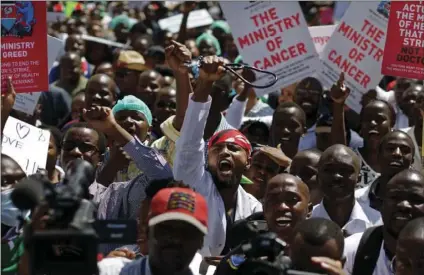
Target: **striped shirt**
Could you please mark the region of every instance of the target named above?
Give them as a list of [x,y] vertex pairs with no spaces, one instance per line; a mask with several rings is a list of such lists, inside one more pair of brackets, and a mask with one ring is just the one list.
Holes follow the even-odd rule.
[[[112,183],[103,194],[100,203],[98,211],[98,219],[136,219],[141,202],[146,198],[145,189],[150,181],[160,179],[173,178],[172,169],[163,157],[154,149],[146,146],[136,138],[122,148],[132,159],[142,173],[132,180],[125,182]],[[100,250],[105,254],[120,246],[119,244],[113,245],[102,245]]]

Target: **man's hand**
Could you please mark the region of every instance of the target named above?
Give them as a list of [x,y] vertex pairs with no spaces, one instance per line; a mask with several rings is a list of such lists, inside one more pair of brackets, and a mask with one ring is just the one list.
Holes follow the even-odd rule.
[[344,84],[344,73],[342,72],[339,77],[339,79],[331,88],[330,92],[330,96],[335,103],[342,104],[345,102],[350,93],[350,89]]
[[327,271],[329,275],[345,275],[345,273],[343,270],[342,263],[339,261],[334,260],[326,257],[311,257],[313,258],[311,260],[315,263],[319,264],[321,267]]
[[10,114],[13,108],[15,102],[16,94],[15,90],[13,86],[12,79],[10,76],[7,80],[7,91],[3,94],[1,96],[1,113],[2,119],[7,119],[7,118]]
[[106,258],[123,257],[131,260],[135,259],[136,255],[133,251],[131,251],[126,248],[121,248],[110,252],[106,257]]
[[225,60],[222,58],[215,56],[208,56],[203,59],[203,63],[200,69],[199,79],[206,82],[213,82],[220,79],[225,73],[225,68],[222,66],[225,64]]
[[109,134],[114,133],[116,130],[117,124],[110,108],[106,107],[94,106],[96,107],[92,107],[89,109],[83,109],[83,116],[84,120],[90,124],[93,127],[99,131],[100,131],[108,135]]
[[186,62],[191,62],[192,57],[191,53],[188,48],[184,45],[175,41],[171,41],[171,45],[169,46],[165,49],[166,61],[169,67],[176,73],[184,73],[182,74],[188,73],[189,68],[188,68],[183,64]]

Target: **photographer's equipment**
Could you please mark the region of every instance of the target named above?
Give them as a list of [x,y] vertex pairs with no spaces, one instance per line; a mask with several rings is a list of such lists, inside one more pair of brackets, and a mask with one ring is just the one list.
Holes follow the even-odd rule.
[[268,232],[261,234],[251,241],[247,243],[242,244],[230,253],[232,255],[245,255],[245,261],[238,267],[237,274],[250,275],[324,275],[321,274],[299,271],[291,269],[291,261],[289,257],[284,254],[284,250],[287,246],[285,242],[278,238],[275,233]]
[[95,205],[90,201],[89,186],[94,182],[95,171],[91,164],[81,159],[76,159],[68,165],[64,181],[56,185],[51,184],[45,176],[40,175],[22,180],[16,186],[12,198],[15,205],[21,209],[35,209],[40,206],[37,211],[41,208],[46,207],[46,228],[42,230],[33,230],[31,224],[26,225],[24,231],[24,239],[25,247],[29,251],[30,267],[30,274],[76,274],[87,275],[98,274],[97,264],[98,250],[98,243],[110,243],[131,244],[136,242],[135,233],[129,235],[128,232],[136,232],[136,221],[95,221]]
[[[269,71],[262,70],[258,68],[250,66],[246,64],[238,63],[230,63],[222,65],[226,70],[232,73],[235,77],[239,79],[246,84],[252,87],[259,89],[263,89],[268,88],[274,85],[278,80],[277,75]],[[241,70],[243,69],[247,69],[255,71],[261,73],[270,75],[273,79],[268,84],[264,85],[257,85],[250,82],[234,70]],[[185,66],[191,69],[194,76],[196,79],[199,75],[201,66],[203,65],[203,61],[204,57],[200,56],[195,60],[185,63]]]

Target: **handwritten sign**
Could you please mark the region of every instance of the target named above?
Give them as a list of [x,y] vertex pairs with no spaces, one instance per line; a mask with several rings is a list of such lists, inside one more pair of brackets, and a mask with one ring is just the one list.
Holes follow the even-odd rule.
[[[202,10],[197,10],[190,12],[187,22],[187,28],[190,29],[205,26],[212,24],[214,20],[206,9],[200,9]],[[159,26],[163,30],[167,30],[173,33],[178,33],[182,20],[183,16],[182,14],[178,14],[158,21]]]
[[15,159],[25,172],[29,175],[36,173],[39,168],[46,168],[46,163],[50,137],[50,133],[48,131],[40,129],[12,117],[9,117],[5,126],[2,138],[2,153]]
[[[298,2],[267,2],[263,1],[237,2],[236,1],[226,2],[222,1],[220,4],[226,19],[230,26],[237,47],[245,62],[255,67],[275,73],[279,79],[275,85],[266,89],[256,89],[255,91],[258,96],[263,95],[287,86],[304,78],[313,74],[320,66],[320,61],[308,29],[308,27]],[[257,80],[255,84],[262,85],[269,83],[270,79],[269,75],[261,74],[257,74]]]
[[325,47],[336,27],[336,25],[326,25],[324,26],[316,26],[310,27],[308,28],[310,33],[317,52],[320,54],[322,53]]
[[341,72],[345,72],[345,81],[351,91],[346,103],[350,108],[359,113],[361,109],[361,103],[362,94],[376,87],[382,78],[381,69],[388,17],[388,7],[386,1],[376,2],[358,2],[352,1],[345,15],[335,29],[321,56],[323,66],[318,76],[324,86],[329,87],[337,81]]
[[7,78],[12,77],[14,86],[17,93],[27,92],[42,91],[48,90],[47,49],[47,33],[46,10],[46,1],[22,1],[10,2],[3,1],[1,4],[1,24],[2,28],[1,37],[2,38],[1,45],[1,71],[2,75],[1,82],[1,88],[3,92],[7,87]]
[[391,4],[387,35],[382,66],[382,74],[401,77],[419,79],[424,79],[424,1],[403,1],[397,2],[393,1]]

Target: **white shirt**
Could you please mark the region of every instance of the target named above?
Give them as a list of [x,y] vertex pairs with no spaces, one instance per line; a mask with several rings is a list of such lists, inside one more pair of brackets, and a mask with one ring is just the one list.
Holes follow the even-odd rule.
[[[316,127],[316,124],[312,125],[307,131],[304,136],[302,136],[299,142],[298,150],[301,151],[316,148],[316,135],[315,131]],[[359,148],[363,146],[363,140],[355,131],[351,130],[350,129],[351,135],[351,141],[350,139],[349,147],[354,148]]]
[[[211,104],[211,97],[206,103],[196,102],[192,101],[190,96],[188,107],[186,112],[180,137],[176,143],[176,154],[173,169],[174,178],[178,181],[182,181],[204,196],[207,201],[208,207],[208,233],[205,239],[204,247],[201,251],[202,255],[207,256],[219,256],[225,245],[226,231],[227,222],[224,203],[211,175],[205,168],[205,147],[203,137],[205,127]],[[256,212],[262,211],[262,204],[255,198],[246,192],[240,185],[237,192],[237,202],[235,212],[235,221],[245,218]]]
[[356,199],[361,205],[370,207],[370,203],[369,194],[371,188],[371,184],[368,185],[368,186],[358,189],[355,192],[355,197]]
[[419,149],[419,146],[415,137],[414,130],[415,130],[415,126],[406,128],[400,130],[408,134],[412,140],[414,144],[414,161],[412,165],[412,166],[415,170],[420,171],[422,170],[422,166],[421,153]]
[[[121,271],[124,266],[133,261],[126,258],[120,257],[116,257],[112,258],[106,258],[98,263],[99,275],[119,275]],[[202,275],[200,272],[200,265],[203,259],[200,253],[196,253],[191,262],[189,266],[193,274],[194,275]],[[216,268],[213,266],[209,266],[206,275],[213,274]],[[151,275],[150,268],[147,260],[145,272],[145,275]]]
[[[372,207],[363,206],[355,200],[355,203],[351,214],[348,221],[342,228],[348,235],[352,235],[358,233],[364,232],[368,228],[378,224],[382,224],[381,216],[379,212],[371,208]],[[312,211],[311,217],[318,217],[327,219],[331,220],[331,219],[326,210],[322,200],[321,203],[315,206]]]
[[360,176],[360,180],[357,184],[357,188],[360,188],[368,186],[377,178],[381,175],[377,172],[373,170],[371,166],[370,167],[362,156],[359,150],[357,148],[353,151],[360,157],[361,161]]
[[[363,233],[359,233],[351,236],[345,239],[345,244],[344,255],[346,259],[346,262],[344,266],[344,271],[348,274],[352,274],[353,270],[355,256]],[[374,270],[373,275],[392,275],[394,274],[390,267],[390,262],[387,258],[383,247],[384,241],[380,249],[380,253]]]

